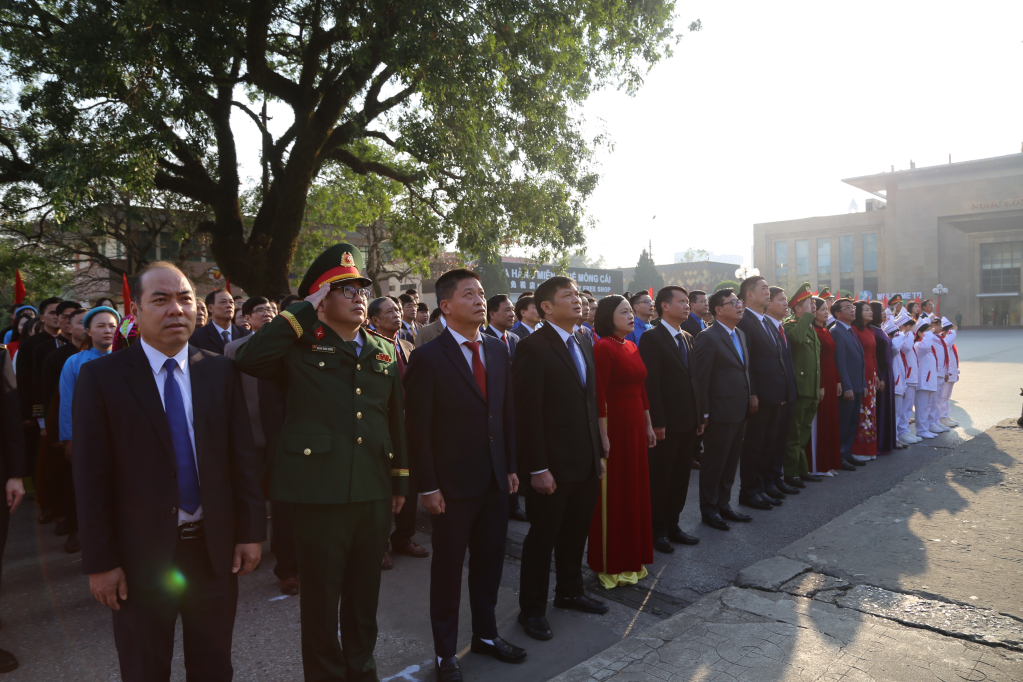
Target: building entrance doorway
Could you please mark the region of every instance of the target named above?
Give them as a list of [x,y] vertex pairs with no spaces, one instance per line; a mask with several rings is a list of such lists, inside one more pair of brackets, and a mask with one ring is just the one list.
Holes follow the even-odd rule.
[[981,325],[986,326],[1019,326],[1021,322],[1021,308],[1019,296],[1007,297],[985,297],[981,299]]

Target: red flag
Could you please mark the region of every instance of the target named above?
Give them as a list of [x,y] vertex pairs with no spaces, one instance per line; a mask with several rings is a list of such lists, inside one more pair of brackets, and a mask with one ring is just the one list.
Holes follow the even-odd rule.
[[652,286],[648,289],[648,293],[649,295],[652,299],[654,298],[654,294]]
[[815,290],[811,296],[818,297],[818,292],[819,291]]
[[20,305],[23,301],[26,295],[26,291],[20,274],[20,270],[16,270],[16,275],[14,293],[14,301],[16,305]]
[[887,294],[885,294],[883,300],[883,304],[886,309],[888,306],[888,298]]
[[854,301],[858,301],[859,299],[859,295],[857,292],[854,296]]
[[920,295],[917,295],[914,300],[916,302],[919,304],[921,304],[922,303]]
[[131,301],[130,289],[126,274],[122,273],[122,295],[124,306],[124,315],[126,316],[130,315],[130,299]]
[[231,290],[230,280],[229,277],[226,277],[226,290],[228,293],[232,293]]

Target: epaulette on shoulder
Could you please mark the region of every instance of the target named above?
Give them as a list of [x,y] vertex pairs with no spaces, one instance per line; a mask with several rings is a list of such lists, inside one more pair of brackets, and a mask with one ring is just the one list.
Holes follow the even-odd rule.
[[386,341],[392,343],[390,344],[395,345],[395,340],[383,335],[376,331],[367,327],[368,328],[364,328],[364,331]]
[[7,348],[6,344],[0,344],[0,350],[6,350]]

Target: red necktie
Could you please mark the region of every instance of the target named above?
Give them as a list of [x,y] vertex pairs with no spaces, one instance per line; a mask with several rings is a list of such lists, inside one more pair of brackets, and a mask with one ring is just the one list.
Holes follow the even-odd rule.
[[507,346],[509,346],[509,342],[508,342],[506,334],[502,334],[500,338],[506,345]]
[[778,325],[778,326],[781,337],[783,341],[783,343],[787,348],[787,341],[785,333],[781,324]]
[[469,348],[472,353],[472,367],[474,376],[477,384],[482,395],[485,400],[487,400],[486,371],[480,356],[479,351],[480,342],[467,341],[462,344]]

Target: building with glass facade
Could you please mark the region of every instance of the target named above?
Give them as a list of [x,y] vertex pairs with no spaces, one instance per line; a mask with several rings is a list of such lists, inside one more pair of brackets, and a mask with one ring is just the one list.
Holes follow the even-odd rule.
[[842,181],[874,195],[863,212],[754,224],[754,263],[769,281],[789,289],[806,280],[816,289],[825,287],[876,300],[899,292],[906,298],[935,298],[932,291],[939,283],[949,291],[940,300],[941,313],[952,320],[960,312],[965,326],[1021,326],[1021,263],[1023,259],[1023,153],[1006,156],[850,178]]

